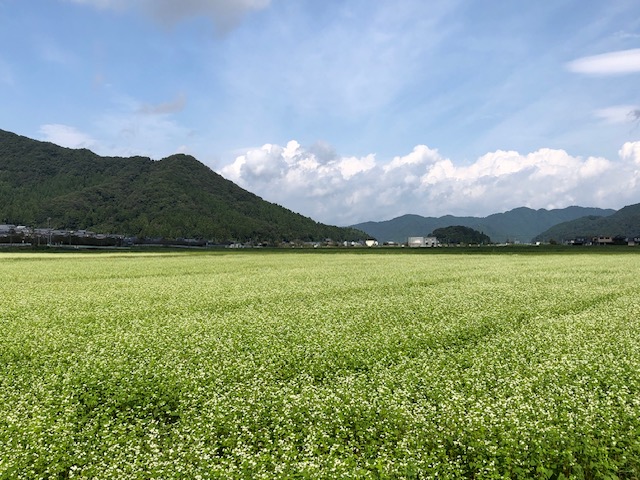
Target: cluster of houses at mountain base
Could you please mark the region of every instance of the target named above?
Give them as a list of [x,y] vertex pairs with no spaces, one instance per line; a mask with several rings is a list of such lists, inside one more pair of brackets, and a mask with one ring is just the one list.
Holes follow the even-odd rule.
[[640,244],[640,237],[606,236],[596,236],[598,237],[586,238],[583,237],[570,240],[567,244],[578,246],[585,245],[622,245],[635,246]]
[[[598,245],[602,246],[609,245],[623,245],[634,246],[640,244],[640,237],[606,236],[595,236],[597,237],[583,238],[577,238],[564,242],[564,244],[577,246],[588,245]],[[406,245],[413,248],[428,247],[437,247],[445,245],[434,236],[428,236],[424,237],[420,236],[413,236],[408,238]],[[536,245],[541,244],[538,241]]]
[[206,240],[187,238],[174,239],[154,238],[144,238],[134,237],[117,234],[105,234],[97,233],[87,230],[70,230],[46,228],[35,228],[23,226],[0,224],[0,245],[21,246],[82,247],[118,247],[151,246],[196,247],[208,247],[221,245],[213,245]]
[[127,240],[124,235],[106,234],[100,234],[86,230],[64,230],[48,228],[34,228],[26,226],[5,224],[0,224],[0,244],[6,244],[18,246],[42,246],[46,245],[55,246],[67,246],[71,245],[76,246],[88,245],[97,246],[126,246]]
[[[256,245],[251,242],[220,245],[214,244],[205,240],[191,239],[145,239],[114,234],[101,234],[86,230],[67,230],[47,228],[34,228],[20,225],[0,224],[0,244],[19,246],[84,246],[127,247],[138,245],[167,245],[176,246],[199,247],[255,248]],[[640,237],[627,238],[620,236],[598,236],[586,238],[576,238],[562,243],[576,246],[589,245],[625,245],[634,246],[640,244]],[[279,246],[306,247],[336,246],[351,247],[375,247],[380,245],[376,239],[371,238],[356,242],[352,241],[336,242],[326,238],[324,242],[289,242]],[[406,243],[390,242],[384,242],[383,246],[406,246],[412,248],[420,248],[439,247],[444,245],[434,236],[409,236]],[[256,246],[269,246],[262,244]]]

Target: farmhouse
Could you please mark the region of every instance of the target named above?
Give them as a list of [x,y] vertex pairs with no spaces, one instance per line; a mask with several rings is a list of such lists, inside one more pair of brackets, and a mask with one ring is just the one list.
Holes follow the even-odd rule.
[[597,245],[609,245],[613,244],[613,238],[610,236],[599,236],[593,238],[593,243]]

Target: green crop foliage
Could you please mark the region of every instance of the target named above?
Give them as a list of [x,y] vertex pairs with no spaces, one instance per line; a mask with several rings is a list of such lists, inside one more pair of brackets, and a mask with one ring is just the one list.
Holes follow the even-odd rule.
[[410,253],[306,252],[0,253],[0,479],[94,478],[99,479],[148,478],[549,478],[602,479],[640,478],[640,255],[628,252],[537,255]]

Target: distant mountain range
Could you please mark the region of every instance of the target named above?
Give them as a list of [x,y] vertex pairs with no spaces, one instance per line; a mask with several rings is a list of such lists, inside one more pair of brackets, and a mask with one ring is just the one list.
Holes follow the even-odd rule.
[[0,223],[77,230],[83,229],[142,237],[183,238],[203,238],[218,242],[245,241],[276,243],[283,241],[356,240],[372,237],[381,242],[405,242],[409,236],[426,236],[439,228],[454,226],[468,227],[488,235],[493,242],[561,241],[582,237],[587,238],[600,235],[631,237],[640,237],[640,204],[627,206],[619,211],[575,206],[554,210],[519,208],[485,217],[458,217],[449,215],[438,218],[407,214],[388,221],[360,223],[347,228],[325,225],[262,199],[219,175],[191,156],[176,155],[157,161],[142,157],[101,157],[86,149],[68,149],[46,142],[41,142],[0,130]]
[[317,241],[329,238],[338,241],[363,239],[367,234],[355,229],[324,225],[278,205],[267,202],[214,172],[191,156],[174,155],[159,161],[141,157],[124,158],[99,156],[86,149],[68,149],[50,143],[38,141],[0,130],[0,223],[77,230],[82,229],[144,237],[181,238],[204,238],[218,242],[245,241],[273,243],[283,241]]
[[535,241],[548,241],[553,238],[558,241],[562,241],[580,238],[588,239],[600,235],[613,237],[617,236],[627,238],[635,238],[640,237],[640,204],[628,205],[609,216],[586,216],[571,221],[558,224],[541,233],[534,238]]
[[[528,243],[536,238],[553,239],[560,241],[583,235],[588,231],[595,231],[594,235],[612,234],[606,219],[617,211],[610,209],[590,208],[575,206],[549,210],[543,209],[536,210],[525,207],[516,208],[507,212],[493,214],[486,217],[460,217],[448,215],[441,217],[424,217],[417,215],[405,215],[386,221],[361,223],[351,226],[367,233],[381,242],[405,242],[409,236],[426,236],[439,228],[457,225],[472,228],[489,236],[493,242],[515,242]],[[554,232],[551,228],[586,218],[598,219],[597,228],[582,229],[582,223],[575,224],[576,228],[570,227],[553,237]],[[633,230],[634,220],[630,219],[628,231],[636,231],[635,235],[640,234],[640,221],[634,222],[638,230]]]

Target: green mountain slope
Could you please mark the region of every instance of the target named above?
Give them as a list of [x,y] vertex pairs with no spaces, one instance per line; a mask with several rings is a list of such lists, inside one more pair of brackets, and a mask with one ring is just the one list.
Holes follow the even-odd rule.
[[589,216],[556,225],[537,236],[535,240],[544,241],[550,240],[563,241],[579,238],[591,238],[597,236],[617,236],[634,238],[640,236],[640,204],[626,206],[610,216],[604,217],[599,217]]
[[147,237],[182,238],[205,238],[220,242],[241,241],[271,242],[297,240],[356,240],[366,237],[364,233],[355,229],[327,226],[277,205],[267,202],[214,172],[191,156],[174,155],[159,161],[141,157],[124,158],[99,156],[85,149],[68,149],[49,143],[37,141],[0,130],[0,223],[19,224],[71,229],[87,229],[107,233],[118,233]]
[[490,237],[483,233],[468,227],[456,225],[454,226],[439,228],[433,231],[432,235],[439,239],[442,243],[453,244],[487,244],[491,243]]
[[536,210],[524,207],[517,208],[503,213],[499,213],[484,217],[458,217],[449,215],[441,217],[424,217],[417,215],[406,215],[382,222],[369,222],[353,225],[353,227],[364,231],[381,241],[405,242],[408,236],[425,236],[437,229],[457,225],[465,226],[484,233],[496,242],[514,241],[529,242],[538,234],[557,224],[589,215],[600,217],[613,214],[616,210],[573,206],[568,208],[550,210],[542,209]]

